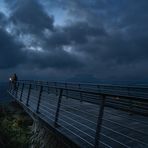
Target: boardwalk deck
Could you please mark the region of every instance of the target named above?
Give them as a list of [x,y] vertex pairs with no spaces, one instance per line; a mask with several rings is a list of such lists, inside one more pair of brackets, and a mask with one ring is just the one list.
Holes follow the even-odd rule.
[[[59,126],[54,126],[55,122],[55,117],[57,112],[57,108],[59,97],[60,92],[53,89],[43,89],[41,96],[39,92],[40,89],[36,87],[30,88],[30,94],[28,90],[29,86],[25,87],[22,92],[22,87],[23,86],[19,85],[18,92],[14,91],[10,91],[10,94],[16,99],[23,104],[33,112],[35,113],[58,131],[69,138],[72,141],[78,145],[83,148],[92,148],[95,144],[95,140],[97,124],[98,115],[100,107],[100,104],[96,104],[84,101],[80,101],[79,99],[73,99],[65,95],[62,95],[61,100],[58,117],[57,124]],[[121,110],[107,106],[105,106],[104,111],[103,121],[102,121],[100,137],[99,142],[99,147],[107,147],[120,148],[124,147],[133,148],[148,148],[148,117],[140,115],[127,111]],[[39,96],[40,95],[40,104],[38,104]],[[67,94],[66,90],[63,94]],[[101,100],[101,96],[97,98]],[[38,113],[36,111],[38,107]],[[28,106],[25,104],[28,103]],[[27,102],[28,96],[29,98]]]

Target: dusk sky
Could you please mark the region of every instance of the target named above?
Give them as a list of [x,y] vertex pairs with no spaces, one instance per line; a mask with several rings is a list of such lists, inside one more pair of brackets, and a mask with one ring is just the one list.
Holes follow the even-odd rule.
[[89,79],[95,78],[99,80],[112,81],[148,81],[148,0],[0,0],[0,81],[6,81],[11,74],[16,73],[20,79],[60,80],[67,80],[74,77],[86,77]]

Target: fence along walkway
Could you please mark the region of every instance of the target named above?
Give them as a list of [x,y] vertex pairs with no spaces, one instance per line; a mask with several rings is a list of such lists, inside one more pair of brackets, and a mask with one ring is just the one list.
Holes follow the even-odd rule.
[[17,90],[14,90],[11,84],[9,88],[9,93],[18,101],[24,105],[34,113],[58,131],[69,138],[72,141],[78,145],[83,148],[99,148],[105,147],[114,148],[118,147],[122,148],[148,148],[148,102],[147,98],[148,94],[146,90],[147,88],[128,87],[106,86],[100,85],[101,91],[96,90],[93,86],[86,84],[87,87],[84,87],[84,84],[53,83],[46,82],[31,81],[18,81],[17,84]]

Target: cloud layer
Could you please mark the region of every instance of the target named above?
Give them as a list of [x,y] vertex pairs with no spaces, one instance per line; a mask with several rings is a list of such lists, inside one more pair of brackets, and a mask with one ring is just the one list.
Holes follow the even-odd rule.
[[15,71],[24,78],[33,78],[32,75],[36,73],[34,78],[47,79],[53,78],[54,79],[67,79],[76,75],[91,75],[91,76],[101,80],[139,80],[143,81],[147,80],[148,71],[146,67],[148,63],[148,44],[147,40],[148,36],[148,12],[147,8],[148,4],[146,0],[141,1],[135,0],[130,1],[126,0],[115,1],[115,0],[88,1],[84,0],[79,1],[77,0],[58,0],[52,1],[42,0],[14,0],[16,1],[5,0],[4,2],[9,13],[9,16],[4,12],[0,12],[0,70],[3,75],[11,71]]

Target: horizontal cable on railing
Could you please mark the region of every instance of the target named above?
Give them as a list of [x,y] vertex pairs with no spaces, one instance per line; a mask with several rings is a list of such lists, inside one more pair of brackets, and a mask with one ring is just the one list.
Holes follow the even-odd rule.
[[[82,113],[87,114],[91,116],[93,116],[97,118],[97,116],[95,116],[92,114],[82,111],[79,110],[73,107],[71,107],[67,105],[62,104],[62,106],[74,109],[81,112]],[[88,119],[85,118],[81,116],[70,112],[71,114],[78,116],[88,121],[88,120]],[[63,111],[68,112],[70,111],[67,111],[63,109],[61,109]],[[92,121],[89,120],[90,121],[88,122],[92,122]],[[51,104],[47,104],[50,105],[51,105]],[[95,123],[93,122],[95,124],[97,123]],[[54,105],[52,105],[52,106],[53,106]],[[56,106],[55,105],[55,107],[56,107]]]
[[123,125],[117,122],[107,119],[104,118],[102,119],[108,122],[111,122],[121,127],[126,128],[139,133],[142,134],[147,135],[148,137],[148,134],[146,133],[144,133],[138,130],[131,128],[128,126]]
[[124,144],[117,140],[106,135],[102,133],[100,133],[100,134],[109,139],[125,147],[130,148],[129,146]]
[[[81,116],[74,113],[72,113],[69,111],[67,111],[61,108],[60,110],[64,112],[68,113],[72,115],[74,115],[80,118],[85,120],[86,121],[90,122],[96,125],[96,123],[89,120]],[[56,108],[56,106],[51,104],[48,104],[48,106],[52,106]]]
[[[93,131],[94,133],[95,131],[95,129],[93,129],[83,124],[82,124],[79,122],[71,118],[64,115],[60,115],[65,117],[68,118],[74,122],[75,122],[83,126],[84,126],[89,129]],[[109,139],[110,139],[115,142],[123,146],[128,147],[128,146],[118,141],[117,140],[110,137],[102,133],[100,134]]]
[[[79,137],[84,141],[90,144],[89,142],[84,139],[80,136],[73,132],[72,132],[75,136]],[[48,113],[52,116],[53,116],[54,119],[54,115],[50,113]],[[49,117],[45,115],[43,116],[47,117],[49,120]],[[63,122],[67,122],[61,119],[59,120],[62,120]],[[45,110],[44,109],[44,111],[45,111]],[[42,115],[42,112],[41,113]],[[53,121],[54,121],[54,120],[53,119]],[[65,129],[65,126],[64,127]],[[67,128],[66,127],[66,129],[67,129]],[[93,146],[93,145],[92,144],[92,146]]]
[[124,115],[121,115],[110,112],[105,110],[105,113],[110,114],[114,116],[115,116],[127,119],[138,122],[145,124],[145,126],[148,126],[148,123],[143,121],[142,122],[140,118],[140,121],[136,119],[131,118],[131,114],[130,116],[129,114],[130,118]]
[[99,143],[101,143],[105,146],[109,148],[114,148],[112,147],[109,145],[108,145],[100,140]]
[[142,144],[143,145],[144,145],[148,146],[148,144],[140,141],[140,140],[130,137],[120,132],[114,130],[103,125],[102,126],[102,127],[111,131],[117,134],[132,140]]
[[55,116],[50,113],[50,119],[48,115],[48,117],[43,113],[45,112],[40,112],[40,115],[44,115],[44,117],[51,121],[52,121],[53,125],[54,123],[55,119],[54,121],[55,117]]
[[[82,131],[78,128],[77,128],[65,121],[60,118],[59,117],[59,121],[64,121],[62,122],[66,123],[70,126],[71,126],[77,130],[85,134],[85,135],[89,136],[91,137],[90,138],[94,139],[94,137],[92,137],[89,135],[87,135],[88,134]],[[80,139],[84,139],[82,140],[84,141],[90,145],[93,146],[93,145],[94,144],[89,142],[77,134],[73,132],[73,134],[77,135],[75,136],[82,138]],[[65,126],[61,126],[63,127],[67,129]],[[71,130],[70,128],[69,130]],[[61,125],[61,124],[60,123],[60,125]]]

